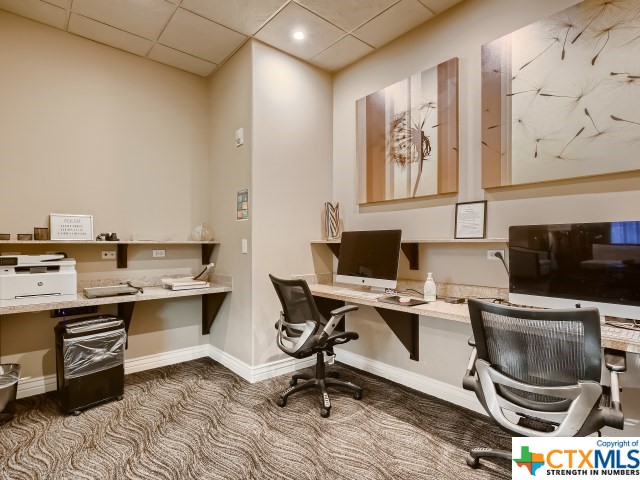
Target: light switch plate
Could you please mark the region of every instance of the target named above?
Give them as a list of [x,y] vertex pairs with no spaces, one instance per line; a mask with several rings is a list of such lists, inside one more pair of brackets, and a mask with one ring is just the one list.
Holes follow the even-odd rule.
[[236,147],[238,147],[244,144],[244,128],[240,128],[235,131],[235,143]]

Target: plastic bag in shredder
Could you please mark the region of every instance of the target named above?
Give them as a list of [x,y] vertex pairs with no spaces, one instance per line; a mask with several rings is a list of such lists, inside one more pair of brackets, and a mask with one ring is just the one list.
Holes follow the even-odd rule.
[[63,344],[64,370],[65,378],[72,378],[105,370],[124,363],[124,350],[126,339],[126,334],[123,329],[114,331],[99,333],[80,337],[64,339]]

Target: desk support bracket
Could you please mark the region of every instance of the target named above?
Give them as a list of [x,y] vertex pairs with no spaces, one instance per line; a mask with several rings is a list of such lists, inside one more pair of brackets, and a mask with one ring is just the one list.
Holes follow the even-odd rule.
[[419,361],[419,315],[393,310],[374,307],[376,310],[409,352],[411,360]]
[[128,260],[127,256],[128,246],[127,244],[119,243],[116,245],[117,249],[116,253],[117,257],[117,268],[127,268]]
[[419,243],[401,243],[401,248],[403,252],[407,258],[409,262],[409,268],[412,270],[419,270]]
[[221,292],[217,293],[213,293],[202,295],[202,334],[205,335],[210,333],[210,329],[217,315],[228,292]]
[[211,261],[211,256],[215,247],[215,244],[207,244],[205,243],[201,245],[201,259],[202,265],[206,265],[210,263]]
[[127,340],[125,345],[125,349],[128,348],[128,334],[133,312],[136,302],[127,302],[123,303],[117,303],[117,313],[118,317],[124,321],[125,326],[125,330],[127,334]]

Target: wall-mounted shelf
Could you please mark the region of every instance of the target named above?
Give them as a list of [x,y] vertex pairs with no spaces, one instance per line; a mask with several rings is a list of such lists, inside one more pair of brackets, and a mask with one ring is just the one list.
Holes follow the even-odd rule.
[[0,251],[3,244],[10,245],[83,245],[87,244],[92,245],[116,245],[117,255],[117,268],[127,268],[127,254],[129,245],[201,245],[201,256],[202,264],[208,264],[214,249],[221,242],[213,241],[165,241],[135,240],[127,241],[123,240],[115,241],[69,241],[47,240],[0,240]]
[[[401,248],[408,260],[410,269],[415,270],[419,270],[419,244],[472,244],[485,243],[489,244],[496,243],[508,243],[508,239],[504,238],[484,238],[482,239],[414,239],[402,240]],[[338,238],[334,240],[312,240],[310,244],[323,244],[328,246],[337,259],[339,256],[341,242]]]

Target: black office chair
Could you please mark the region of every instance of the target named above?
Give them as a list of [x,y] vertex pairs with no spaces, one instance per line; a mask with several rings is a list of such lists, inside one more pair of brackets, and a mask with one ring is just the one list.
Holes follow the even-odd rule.
[[[620,403],[618,373],[626,370],[625,353],[605,349],[605,364],[610,373],[610,388],[601,385],[601,344],[599,311],[594,308],[558,310],[519,308],[470,299],[468,303],[474,338],[469,342],[474,348],[463,382],[464,389],[473,391],[490,416],[501,428],[515,436],[585,436],[597,432],[606,425],[623,430],[624,417]],[[467,458],[467,465],[478,469],[480,457],[495,457],[511,460],[511,452],[474,447]]]
[[[281,303],[283,309],[276,325],[277,332],[277,345],[282,351],[295,358],[304,358],[316,354],[316,375],[295,374],[290,381],[290,387],[281,393],[277,404],[281,407],[285,406],[290,395],[301,390],[313,387],[320,388],[322,405],[321,417],[329,417],[331,405],[326,387],[340,387],[352,390],[354,399],[361,399],[363,389],[353,383],[339,380],[337,372],[329,373],[330,379],[325,373],[324,352],[334,356],[333,347],[359,338],[356,332],[341,332],[333,334],[334,330],[346,312],[357,310],[358,306],[350,305],[331,311],[331,317],[328,321],[320,314],[305,279],[285,280],[269,275]],[[306,380],[302,383],[297,385],[298,380]]]

